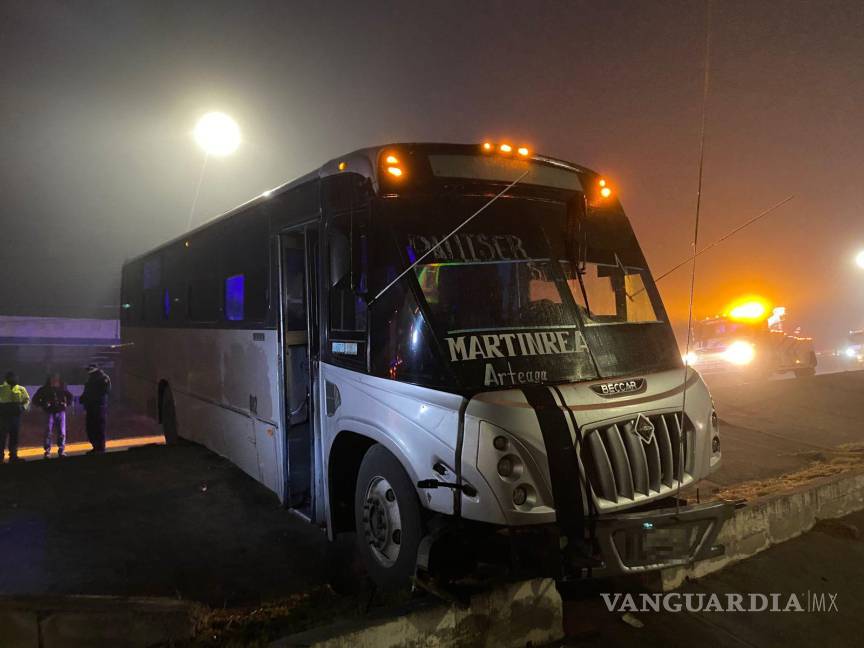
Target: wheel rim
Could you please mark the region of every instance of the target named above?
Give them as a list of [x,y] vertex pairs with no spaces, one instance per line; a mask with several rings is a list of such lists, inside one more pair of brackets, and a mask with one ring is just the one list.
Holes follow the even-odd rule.
[[390,484],[384,477],[376,476],[371,479],[366,489],[364,500],[364,535],[375,560],[385,567],[390,567],[397,561],[401,545],[401,539],[402,529],[400,512],[395,492]]

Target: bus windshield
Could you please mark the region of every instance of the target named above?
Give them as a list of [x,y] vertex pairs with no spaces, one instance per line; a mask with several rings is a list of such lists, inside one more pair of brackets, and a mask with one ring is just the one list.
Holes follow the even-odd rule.
[[[590,235],[584,258],[575,258],[566,206],[562,203],[521,198],[502,198],[436,249],[415,268],[414,277],[440,348],[461,381],[469,388],[509,388],[529,383],[570,382],[659,370],[681,363],[666,316],[641,253],[622,236],[620,250],[593,246]],[[402,198],[383,202],[377,219],[386,230],[405,267],[417,260],[488,199],[476,197]],[[599,242],[611,240],[607,233]]]

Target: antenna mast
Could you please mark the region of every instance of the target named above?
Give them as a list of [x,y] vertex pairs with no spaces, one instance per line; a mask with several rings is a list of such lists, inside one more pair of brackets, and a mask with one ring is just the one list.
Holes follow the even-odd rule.
[[[686,412],[687,386],[689,371],[688,357],[692,340],[692,329],[696,271],[696,262],[701,210],[707,113],[710,83],[711,43],[711,13],[712,5],[711,0],[706,0],[704,67],[703,88],[697,186],[694,228],[692,246],[692,262],[689,295],[687,333],[684,360],[684,370],[682,388],[682,411],[678,453],[679,457],[678,493],[680,494],[681,484],[681,479],[686,458],[683,456],[684,438],[686,431]],[[680,498],[676,496],[676,507],[680,507]]]

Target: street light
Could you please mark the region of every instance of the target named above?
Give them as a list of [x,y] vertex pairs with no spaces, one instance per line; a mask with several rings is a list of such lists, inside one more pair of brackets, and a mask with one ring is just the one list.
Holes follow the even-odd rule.
[[202,116],[198,121],[193,132],[194,139],[205,153],[195,193],[188,217],[187,230],[191,229],[195,210],[208,160],[210,156],[223,157],[234,153],[240,145],[240,130],[236,122],[229,116],[220,112],[209,112]]
[[197,123],[194,132],[195,139],[199,146],[209,155],[220,157],[232,154],[238,148],[240,141],[240,131],[238,126],[232,118],[222,112],[211,112],[202,116]]
[[863,250],[859,252],[855,258],[855,261],[858,267],[864,269],[864,250]]

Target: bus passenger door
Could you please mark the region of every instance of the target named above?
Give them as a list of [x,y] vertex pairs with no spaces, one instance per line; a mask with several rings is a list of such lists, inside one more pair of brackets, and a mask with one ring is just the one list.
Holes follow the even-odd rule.
[[317,248],[318,232],[317,225],[308,225],[288,230],[280,235],[280,254],[282,305],[283,366],[285,403],[284,403],[287,451],[286,482],[288,506],[310,518],[313,512],[315,431],[314,376],[318,358],[317,312],[314,288],[317,274]]

